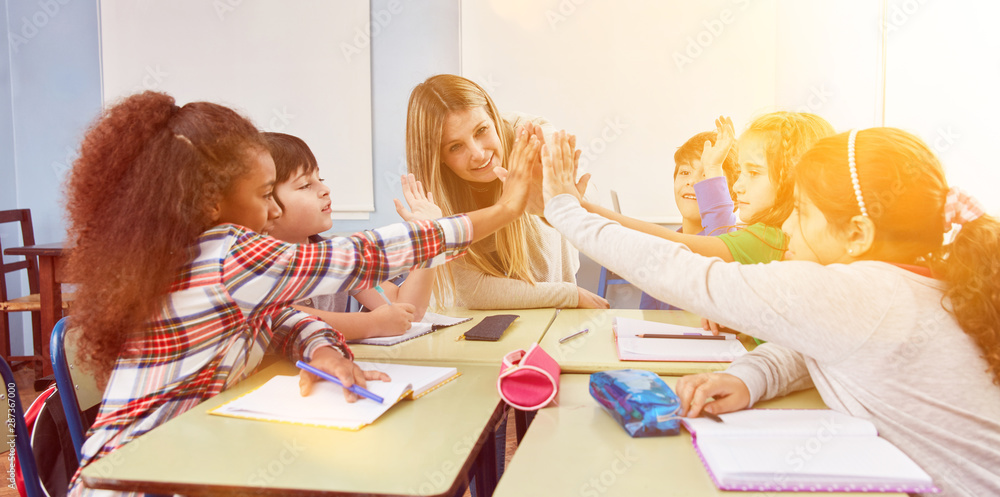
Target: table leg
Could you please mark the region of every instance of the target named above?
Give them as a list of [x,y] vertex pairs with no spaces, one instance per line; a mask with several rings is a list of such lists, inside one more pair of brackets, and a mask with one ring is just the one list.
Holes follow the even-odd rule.
[[476,497],[488,497],[492,495],[496,487],[497,482],[496,465],[496,444],[494,434],[490,433],[486,438],[477,458],[474,482]]
[[57,282],[56,273],[56,257],[39,256],[39,287],[41,311],[41,329],[42,333],[41,344],[34,344],[34,349],[42,355],[42,363],[40,368],[36,368],[36,379],[53,374],[50,351],[50,339],[52,331],[56,323],[62,316],[62,306],[61,285]]

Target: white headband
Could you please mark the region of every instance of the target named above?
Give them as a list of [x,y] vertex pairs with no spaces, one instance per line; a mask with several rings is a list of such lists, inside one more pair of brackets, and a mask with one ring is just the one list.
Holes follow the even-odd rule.
[[868,214],[862,193],[858,177],[855,156],[855,143],[858,131],[855,128],[850,131],[848,142],[848,159],[851,178],[856,198],[862,215],[867,217]]

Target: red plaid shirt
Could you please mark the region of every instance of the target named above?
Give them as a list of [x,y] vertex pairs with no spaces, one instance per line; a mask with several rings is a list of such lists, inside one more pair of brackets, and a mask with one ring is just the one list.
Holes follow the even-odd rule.
[[[114,366],[98,416],[83,447],[83,466],[239,382],[255,370],[267,350],[280,352],[291,359],[309,358],[318,347],[332,346],[352,358],[341,334],[320,319],[288,307],[294,300],[357,288],[368,288],[413,267],[430,267],[464,254],[471,240],[472,227],[467,215],[433,221],[399,224],[306,245],[287,244],[234,225],[219,226],[202,234],[197,240],[193,258],[174,283],[162,309],[147,324],[147,333],[128,341]],[[75,483],[71,494],[80,495],[90,492]]]

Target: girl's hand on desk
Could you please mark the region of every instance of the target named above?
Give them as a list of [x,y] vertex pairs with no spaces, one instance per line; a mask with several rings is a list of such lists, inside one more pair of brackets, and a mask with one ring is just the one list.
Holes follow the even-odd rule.
[[610,307],[609,302],[605,299],[581,287],[578,287],[578,303],[577,308],[596,309],[609,309]]
[[[320,347],[315,351],[312,359],[308,364],[331,374],[339,379],[343,384],[345,397],[348,402],[355,402],[360,398],[354,393],[347,389],[356,384],[364,389],[367,385],[367,381],[375,380],[380,381],[392,381],[386,373],[377,371],[364,371],[351,360],[346,358],[338,351],[331,347]],[[300,374],[300,394],[307,397],[311,392],[314,384],[319,381],[325,381],[314,375],[303,370]]]
[[[702,373],[683,377],[677,382],[676,391],[681,403],[680,413],[687,417],[697,417],[703,409],[715,414],[719,414],[741,410],[747,408],[750,402],[750,393],[744,382],[736,376],[724,373]],[[708,401],[711,396],[714,400]]]
[[414,304],[397,302],[392,305],[383,304],[373,309],[370,313],[371,319],[374,320],[373,331],[370,336],[374,337],[387,336],[394,336],[403,334],[406,330],[410,329],[415,318],[415,308]]

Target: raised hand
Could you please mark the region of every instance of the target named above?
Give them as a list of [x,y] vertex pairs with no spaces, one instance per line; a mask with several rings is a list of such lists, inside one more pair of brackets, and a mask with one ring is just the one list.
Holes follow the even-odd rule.
[[524,126],[519,132],[513,148],[508,159],[509,170],[497,166],[493,171],[499,176],[504,175],[504,185],[498,204],[504,204],[519,212],[524,212],[530,201],[532,178],[536,175],[535,170],[537,166],[536,160],[542,142],[533,134],[529,134]]
[[[574,149],[575,137],[563,131],[559,131],[553,136],[552,143],[544,144],[542,152],[543,176],[543,198],[545,202],[558,195],[568,193],[581,200],[582,196],[576,180],[576,172],[580,151]],[[589,179],[588,174],[580,180],[584,190]]]
[[723,175],[723,164],[735,140],[735,134],[732,122],[729,117],[721,116],[715,120],[717,136],[714,146],[710,140],[705,142],[701,159],[705,178],[715,177]]
[[425,192],[423,187],[420,181],[416,180],[413,174],[401,175],[401,181],[404,199],[409,207],[408,210],[399,199],[393,199],[397,213],[406,221],[425,220],[437,219],[443,217],[443,212],[434,202],[433,194],[429,191]]

